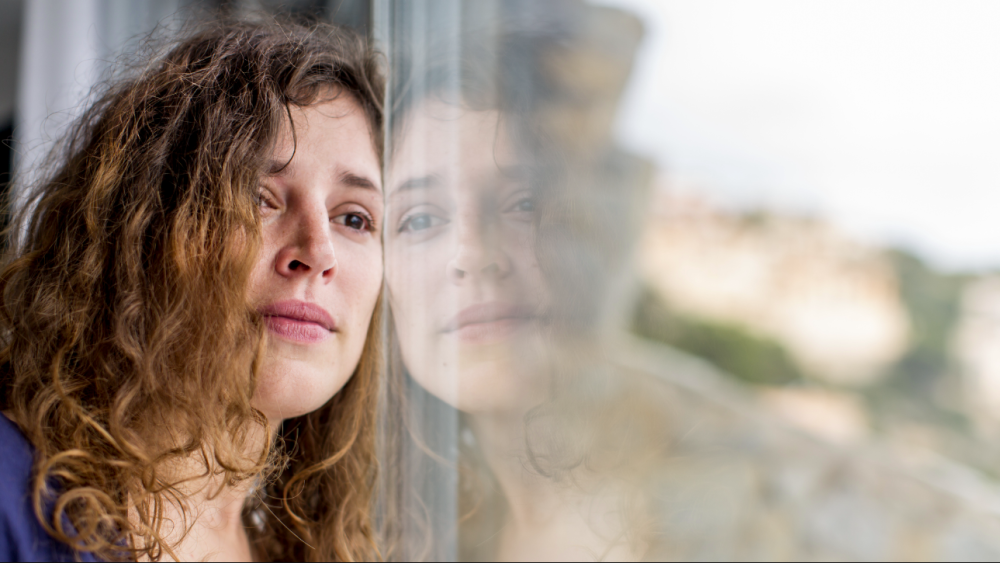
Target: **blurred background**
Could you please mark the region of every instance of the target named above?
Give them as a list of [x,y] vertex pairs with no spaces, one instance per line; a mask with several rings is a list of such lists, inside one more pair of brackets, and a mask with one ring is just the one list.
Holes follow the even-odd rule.
[[[862,2],[612,0],[578,3],[553,0],[529,15],[539,20],[570,11],[602,10],[616,25],[592,27],[595,39],[573,68],[580,91],[595,93],[616,148],[641,164],[643,181],[634,198],[645,213],[638,225],[630,289],[618,305],[623,329],[676,357],[691,358],[742,406],[848,457],[886,459],[935,490],[960,499],[987,520],[1000,513],[1000,222],[993,215],[1000,207],[1000,6],[988,0]],[[267,10],[335,21],[390,42],[376,23],[386,3],[363,0],[241,1],[187,0],[0,0],[0,185],[14,173],[27,174],[80,106],[90,88],[114,69],[116,59],[152,31],[215,11],[239,14]],[[953,531],[954,554],[986,557],[1000,552],[970,525]],[[863,494],[838,512],[844,519],[862,513],[893,520],[891,506],[906,505],[907,499],[887,497],[870,503]]]
[[615,124],[618,143],[656,163],[652,210],[635,263],[643,285],[631,327],[636,333],[707,359],[725,375],[754,389],[758,408],[822,440],[887,455],[936,486],[970,499],[988,513],[995,513],[1000,462],[1000,222],[992,215],[1000,206],[1000,35],[1000,5],[989,2],[791,2],[670,2],[617,0],[601,2],[634,13],[646,30]]
[[[656,167],[651,209],[635,263],[642,286],[630,328],[639,335],[684,350],[717,366],[720,373],[753,389],[757,408],[823,441],[889,457],[929,483],[969,500],[987,513],[995,513],[1000,462],[1000,222],[992,215],[1000,205],[1000,34],[1000,5],[988,2],[791,2],[670,2],[617,0],[602,2],[636,14],[646,31],[617,116],[615,135],[621,145],[649,159]],[[870,515],[880,510],[858,503],[854,513]]]
[[619,110],[615,133],[620,144],[654,162],[653,209],[636,264],[645,288],[634,329],[706,358],[737,379],[762,389],[768,404],[810,430],[840,441],[884,440],[932,450],[995,477],[1000,469],[1000,449],[994,447],[1000,419],[1000,276],[1000,223],[993,215],[1000,202],[1000,34],[1000,6],[994,3],[894,2],[644,2],[623,0],[607,3],[634,13],[643,21],[645,36]]

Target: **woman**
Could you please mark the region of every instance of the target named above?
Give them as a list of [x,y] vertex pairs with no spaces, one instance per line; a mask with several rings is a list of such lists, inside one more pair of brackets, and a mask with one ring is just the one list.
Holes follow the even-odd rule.
[[10,234],[14,237],[0,277],[0,411],[0,477],[18,485],[0,490],[0,556],[17,559],[358,560],[376,556],[368,509],[374,479],[373,432],[379,358],[382,200],[380,174],[383,82],[374,53],[360,39],[339,28],[272,23],[231,22],[205,27],[106,91],[77,124]]

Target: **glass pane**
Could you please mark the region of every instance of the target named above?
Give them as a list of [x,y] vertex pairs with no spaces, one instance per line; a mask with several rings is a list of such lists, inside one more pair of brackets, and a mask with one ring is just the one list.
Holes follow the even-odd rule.
[[383,523],[392,559],[950,559],[999,557],[997,451],[1000,364],[997,354],[1000,247],[991,205],[1000,184],[994,156],[1000,147],[999,9],[993,4],[624,1],[480,2],[375,2],[375,33],[387,51],[391,77],[387,149],[386,275],[392,320],[384,438]]

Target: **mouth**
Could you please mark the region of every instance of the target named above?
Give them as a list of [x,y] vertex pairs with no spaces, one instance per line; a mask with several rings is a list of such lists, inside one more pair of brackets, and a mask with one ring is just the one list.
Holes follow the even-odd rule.
[[263,317],[270,332],[284,339],[307,344],[322,342],[338,331],[335,321],[323,308],[311,303],[293,300],[289,300],[275,303],[261,307],[258,311]]
[[499,302],[494,302],[470,306],[463,310],[443,328],[442,333],[455,336],[461,341],[467,343],[485,343],[498,341],[506,339],[525,325],[537,319],[533,309],[525,306]]

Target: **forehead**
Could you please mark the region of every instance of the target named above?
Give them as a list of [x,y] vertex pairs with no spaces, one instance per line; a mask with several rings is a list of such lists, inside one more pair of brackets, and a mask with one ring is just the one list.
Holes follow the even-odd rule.
[[500,113],[495,110],[475,111],[440,102],[434,101],[421,104],[414,109],[393,141],[394,149],[389,166],[390,176],[397,181],[406,177],[430,174],[449,176],[494,170],[514,163],[514,152]]
[[370,177],[379,184],[380,166],[368,117],[359,103],[350,95],[343,94],[308,106],[289,106],[290,121],[286,120],[279,135],[271,162],[270,174],[297,175],[311,170],[326,171],[333,169],[346,169]]

